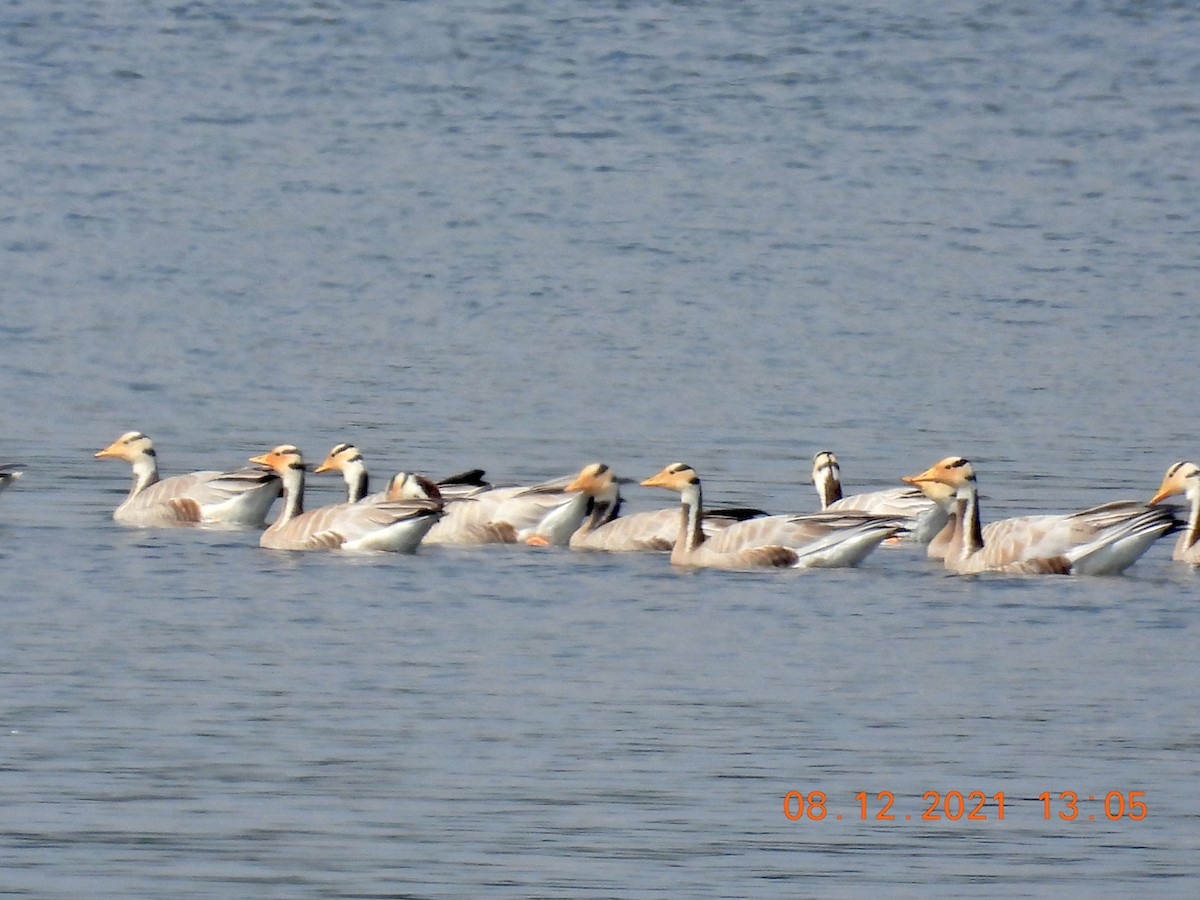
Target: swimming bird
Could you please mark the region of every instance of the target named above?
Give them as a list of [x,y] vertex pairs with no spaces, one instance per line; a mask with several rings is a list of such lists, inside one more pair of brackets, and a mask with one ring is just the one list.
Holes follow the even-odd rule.
[[129,494],[113,513],[114,520],[122,524],[140,526],[218,525],[222,526],[263,527],[270,506],[281,491],[281,481],[272,471],[261,467],[246,467],[228,471],[201,471],[161,479],[158,471],[156,450],[150,438],[138,431],[130,431],[96,454],[95,458],[114,458],[129,462],[133,470],[133,481]]
[[[590,497],[578,492],[568,492],[566,488],[571,479],[567,477],[528,486],[491,488],[459,498],[447,498],[444,517],[431,530],[424,543],[468,545],[527,542],[536,545],[564,546],[589,512]],[[392,479],[389,491],[410,497],[427,496],[430,482],[401,473]]]
[[23,476],[25,467],[22,463],[8,462],[6,463],[0,463],[0,492],[6,489]]
[[[315,474],[336,471],[342,474],[347,486],[347,502],[355,502],[368,496],[369,478],[363,454],[353,444],[342,442],[333,447],[322,462],[313,470]],[[490,484],[483,480],[485,473],[483,469],[473,469],[444,478],[437,483],[442,500],[474,495],[490,488]]]
[[[670,551],[677,540],[681,519],[678,507],[621,514],[622,499],[617,479],[611,467],[603,463],[594,463],[584,467],[574,481],[567,485],[566,490],[584,492],[592,498],[592,511],[569,539],[570,548],[613,552]],[[744,508],[719,510],[705,510],[700,525],[709,537],[736,522],[766,514],[763,510]]]
[[710,538],[702,530],[703,504],[700,478],[692,467],[682,463],[674,463],[642,482],[644,486],[659,487],[678,492],[681,497],[680,526],[670,559],[674,565],[740,569],[760,567],[842,567],[856,565],[883,541],[901,531],[903,526],[898,519],[853,511],[842,513],[819,513],[797,516],[770,516],[750,519],[730,526]]
[[1181,494],[1185,495],[1190,505],[1186,524],[1183,528],[1174,548],[1172,556],[1174,560],[1200,566],[1200,468],[1189,462],[1177,462],[1168,469],[1158,490],[1149,502],[1154,505],[1170,497]]
[[882,515],[901,516],[907,520],[907,530],[901,540],[927,545],[945,526],[950,516],[946,507],[925,496],[919,489],[912,487],[898,487],[844,496],[840,475],[840,465],[835,455],[829,451],[820,451],[813,457],[812,481],[816,488],[822,510],[835,511],[855,510]]
[[414,553],[429,530],[442,515],[442,503],[429,500],[394,500],[368,497],[356,502],[339,503],[305,512],[303,508],[305,466],[301,452],[294,445],[283,444],[260,456],[252,457],[250,461],[268,467],[281,478],[283,485],[283,508],[276,520],[265,529],[259,544],[268,549],[295,550],[377,550],[404,553]]
[[1172,510],[1122,500],[1070,514],[1022,517],[997,522],[989,529],[982,528],[976,476],[971,463],[961,457],[947,457],[918,475],[903,477],[910,484],[936,483],[955,489],[955,519],[943,563],[948,570],[964,574],[995,572],[1018,574],[1072,574],[1117,575],[1135,562],[1160,537],[1179,526]]

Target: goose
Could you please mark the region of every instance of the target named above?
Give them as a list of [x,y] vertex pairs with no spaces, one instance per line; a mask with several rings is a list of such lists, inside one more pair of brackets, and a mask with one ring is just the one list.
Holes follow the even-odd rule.
[[670,559],[674,565],[739,569],[762,567],[840,567],[856,565],[884,540],[900,532],[903,526],[898,519],[856,512],[811,514],[804,516],[770,516],[751,519],[731,525],[709,539],[701,527],[703,504],[700,478],[690,465],[674,463],[642,482],[643,486],[666,488],[681,494],[680,525]]
[[1200,468],[1189,462],[1177,462],[1168,469],[1158,490],[1149,502],[1154,505],[1172,496],[1184,494],[1191,504],[1186,524],[1173,550],[1173,560],[1200,565]]
[[[342,474],[347,486],[347,502],[357,502],[368,495],[369,477],[363,455],[359,449],[352,444],[343,442],[336,445],[330,450],[323,462],[314,469],[314,474],[336,471]],[[459,498],[481,492],[491,487],[483,478],[486,473],[481,469],[472,469],[446,478],[436,483],[443,499]]]
[[23,476],[25,466],[21,463],[9,462],[7,463],[0,463],[0,492],[6,489]]
[[814,455],[811,479],[816,488],[822,511],[845,511],[852,510],[884,515],[904,517],[908,529],[901,540],[927,545],[945,526],[949,518],[948,508],[927,497],[918,489],[913,487],[893,488],[844,496],[840,476],[840,465],[835,455],[829,451],[821,451]]
[[[680,513],[676,507],[621,515],[620,510],[623,501],[614,472],[606,463],[594,463],[584,467],[574,481],[567,485],[566,490],[586,492],[592,499],[593,509],[580,527],[570,536],[569,546],[574,549],[614,552],[649,551],[670,551],[675,544],[680,526]],[[704,511],[701,525],[708,537],[738,521],[767,514],[761,509],[730,509]],[[536,535],[529,543],[538,542]]]
[[[590,509],[590,498],[585,494],[565,490],[571,479],[565,477],[530,486],[493,488],[460,498],[447,498],[444,518],[434,526],[424,541],[428,544],[473,545],[499,543],[528,543],[534,545],[566,546],[572,534],[582,523]],[[389,491],[405,497],[429,497],[430,481],[402,473],[392,479]]]
[[[1008,518],[984,524],[981,529],[981,537],[985,544],[999,544],[1025,540],[1030,533],[1056,532],[1058,544],[1070,543],[1072,530],[1078,528],[1080,522],[1089,522],[1097,528],[1109,524],[1126,513],[1134,513],[1145,506],[1135,501],[1115,501],[1072,513],[1058,514],[1034,514]],[[913,484],[948,513],[947,523],[927,545],[927,554],[930,559],[944,561],[950,551],[958,522],[955,487],[935,481],[914,482],[907,476],[901,479]]]
[[294,445],[283,444],[249,461],[268,467],[282,479],[284,504],[281,514],[265,530],[260,540],[260,547],[282,550],[376,550],[403,553],[414,553],[425,535],[442,514],[441,503],[429,500],[390,500],[386,498],[366,498],[357,502],[340,503],[305,512],[303,508],[305,466],[301,452]]
[[996,523],[989,529],[981,528],[976,474],[970,462],[960,457],[947,457],[918,475],[903,477],[910,484],[936,483],[955,489],[955,515],[944,561],[946,569],[961,574],[996,572],[1015,574],[1063,574],[1116,575],[1128,568],[1160,537],[1179,526],[1172,510],[1121,500],[1071,514],[1022,517]]
[[141,432],[128,431],[94,457],[122,459],[132,465],[133,481],[129,494],[113,513],[113,519],[121,524],[137,526],[166,526],[195,525],[262,528],[271,505],[281,492],[281,481],[272,471],[259,467],[246,467],[229,471],[201,471],[160,479],[155,448],[151,439]]

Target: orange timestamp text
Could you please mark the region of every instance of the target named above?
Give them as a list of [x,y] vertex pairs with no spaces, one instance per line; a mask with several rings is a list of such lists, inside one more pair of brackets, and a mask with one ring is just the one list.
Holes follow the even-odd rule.
[[[1005,821],[1006,799],[1004,792],[987,793],[983,791],[925,791],[921,796],[921,803],[909,813],[896,808],[896,797],[892,791],[867,792],[861,791],[853,795],[853,801],[843,812],[833,808],[825,792],[817,790],[806,792],[794,790],[785,793],[783,807],[785,819],[793,822],[839,820],[888,822],[907,821]],[[1101,795],[1089,794],[1085,797],[1076,791],[1044,792],[1033,799],[1041,803],[1042,820],[1100,820],[1117,821],[1124,819],[1139,821],[1147,818],[1148,812],[1144,791],[1125,791],[1111,790]],[[1089,813],[1084,803],[1102,804]]]

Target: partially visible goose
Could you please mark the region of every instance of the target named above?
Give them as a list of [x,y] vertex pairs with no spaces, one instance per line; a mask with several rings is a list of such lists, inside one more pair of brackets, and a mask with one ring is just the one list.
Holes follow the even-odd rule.
[[918,475],[904,477],[905,482],[917,485],[933,482],[955,489],[955,518],[944,561],[946,569],[959,573],[1000,572],[1018,574],[1070,574],[1117,575],[1134,563],[1160,537],[1178,526],[1172,510],[1122,500],[1072,514],[1015,518],[998,522],[991,530],[981,528],[976,476],[970,462],[960,457],[947,457]]
[[[532,544],[564,546],[589,512],[590,498],[585,494],[565,490],[571,478],[560,478],[533,486],[493,488],[461,498],[447,498],[444,517],[431,530],[424,543],[468,545],[527,542]],[[427,496],[431,482],[402,473],[393,479],[388,491],[411,497]]]
[[[981,535],[984,544],[1007,545],[1027,540],[1031,534],[1045,535],[1037,541],[1049,540],[1048,548],[1053,552],[1071,544],[1073,534],[1078,532],[1081,524],[1095,528],[1103,528],[1144,508],[1145,504],[1134,501],[1114,501],[1072,513],[1058,514],[1034,514],[1007,518],[982,524]],[[933,480],[913,481],[914,476],[907,476],[901,479],[913,484],[948,513],[947,524],[927,545],[928,558],[944,561],[949,553],[956,537],[959,518],[956,509],[957,490],[946,484]]]
[[[362,452],[352,444],[343,442],[333,447],[322,462],[313,470],[315,475],[336,470],[342,474],[347,486],[347,502],[357,502],[368,495],[369,478]],[[481,492],[491,487],[483,478],[486,473],[481,469],[472,469],[446,478],[436,483],[442,496],[446,499],[468,496]]]
[[[591,513],[569,539],[570,548],[613,552],[670,551],[678,538],[681,517],[677,507],[622,515],[620,509],[623,501],[614,472],[607,464],[593,463],[583,468],[574,481],[567,485],[566,490],[584,492],[592,498],[593,506]],[[706,535],[710,536],[739,521],[766,514],[760,509],[724,509],[704,512],[701,523]],[[536,537],[529,543],[539,543]]]
[[680,525],[670,560],[674,565],[739,569],[761,567],[842,567],[856,565],[883,541],[903,530],[897,519],[856,512],[811,514],[806,516],[772,516],[750,519],[730,526],[709,539],[702,529],[703,504],[700,478],[691,466],[676,462],[643,482],[643,486],[660,487],[678,492],[681,496]]
[[1157,492],[1149,502],[1153,504],[1159,503],[1169,497],[1181,494],[1185,495],[1190,504],[1187,522],[1173,550],[1173,560],[1200,565],[1200,468],[1189,462],[1177,462],[1168,469]]
[[281,481],[272,471],[259,467],[246,467],[230,471],[201,471],[160,479],[155,448],[151,439],[141,432],[130,431],[96,454],[95,458],[116,458],[131,463],[133,470],[132,488],[126,498],[114,511],[113,518],[119,523],[138,526],[215,525],[249,527],[263,527],[268,510],[281,491]]
[[405,553],[413,553],[442,513],[441,503],[428,500],[393,500],[369,497],[359,501],[335,504],[307,512],[303,510],[304,480],[304,463],[302,455],[294,445],[283,444],[260,456],[254,457],[250,461],[270,467],[283,481],[283,509],[278,517],[263,533],[259,545],[269,549],[292,550],[375,550]]
[[22,477],[25,468],[23,464],[12,462],[0,463],[0,492],[11,486],[16,480]]
[[914,487],[886,489],[844,496],[840,475],[840,465],[835,455],[829,451],[820,451],[813,457],[812,481],[816,488],[822,510],[835,511],[857,510],[874,514],[903,517],[907,522],[907,531],[901,540],[927,545],[945,526],[949,518],[948,510]]

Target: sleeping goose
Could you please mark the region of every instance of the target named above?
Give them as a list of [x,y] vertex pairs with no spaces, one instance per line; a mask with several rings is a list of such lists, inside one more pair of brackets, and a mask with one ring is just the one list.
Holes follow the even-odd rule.
[[10,486],[23,475],[25,466],[20,463],[11,462],[7,463],[0,463],[0,493]]
[[1159,503],[1169,497],[1181,494],[1185,495],[1190,504],[1187,522],[1173,550],[1173,560],[1200,565],[1200,468],[1189,462],[1177,462],[1167,470],[1159,489],[1149,502],[1153,504]]
[[946,507],[935,502],[913,487],[887,489],[844,496],[840,476],[840,464],[831,451],[820,451],[813,457],[812,481],[816,488],[822,510],[835,511],[855,510],[881,515],[900,516],[906,519],[908,529],[901,540],[927,545],[946,525],[949,515]]
[[676,541],[670,557],[674,565],[739,569],[762,567],[840,567],[856,565],[883,541],[901,531],[903,526],[897,519],[857,512],[812,514],[803,516],[770,516],[751,519],[731,525],[710,538],[702,530],[703,503],[700,479],[692,467],[676,462],[643,482],[643,486],[660,487],[678,492],[681,496],[680,523]]
[[[677,507],[622,515],[619,511],[623,502],[615,475],[610,467],[602,463],[593,463],[585,467],[566,490],[585,492],[592,498],[593,508],[583,523],[569,538],[570,548],[614,552],[649,551],[670,551],[675,544],[680,526],[680,513]],[[736,522],[767,514],[758,509],[723,509],[704,512],[701,523],[706,535],[710,536]],[[538,538],[531,538],[529,543],[538,543]]]
[[904,477],[904,481],[919,486],[930,482],[955,489],[955,513],[943,565],[949,570],[959,573],[1001,572],[1019,574],[1073,574],[1106,575],[1119,574],[1139,558],[1159,537],[1175,529],[1178,523],[1171,510],[1121,500],[1072,514],[1022,517],[996,523],[989,529],[981,528],[976,476],[970,462],[960,457],[947,457],[918,475]]
[[268,510],[281,490],[281,481],[272,471],[259,467],[247,467],[230,471],[202,471],[160,479],[154,445],[150,438],[140,432],[130,431],[96,454],[95,458],[114,458],[129,462],[133,469],[132,487],[126,498],[114,511],[113,518],[119,523],[138,526],[214,525],[250,527],[263,527]]
[[[336,471],[342,474],[347,486],[347,500],[352,503],[362,499],[368,495],[369,478],[362,452],[352,444],[343,442],[332,448],[322,463],[313,470],[315,474]],[[485,473],[483,469],[473,469],[444,478],[436,483],[444,499],[458,498],[478,493],[492,487],[482,479]]]
[[394,500],[368,497],[357,502],[340,503],[305,512],[303,508],[304,482],[304,464],[301,452],[293,445],[284,444],[249,460],[272,469],[283,482],[283,508],[279,516],[264,532],[260,540],[261,547],[283,550],[374,550],[407,553],[414,552],[428,531],[442,514],[441,503],[429,500]]

